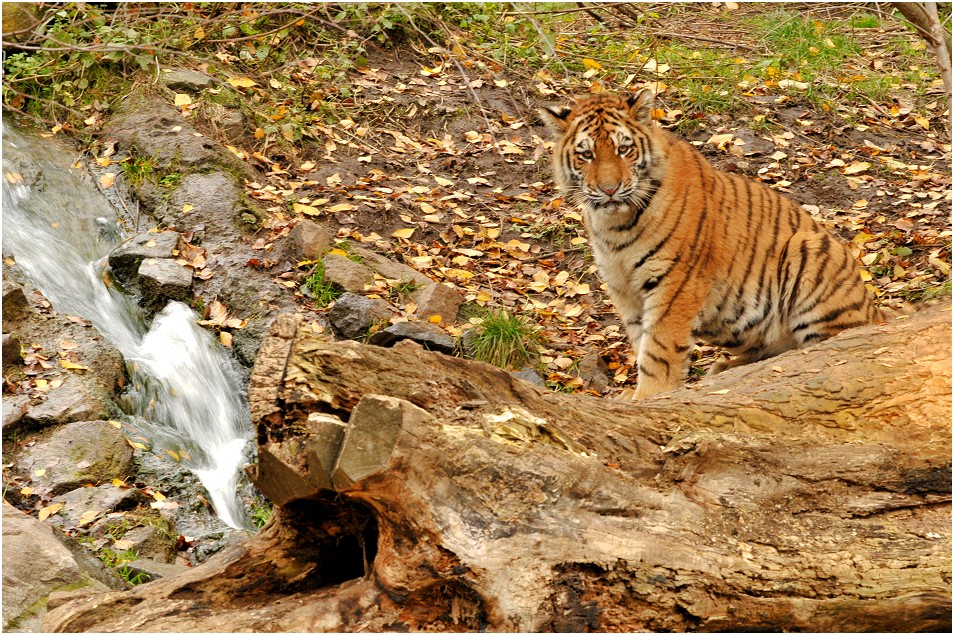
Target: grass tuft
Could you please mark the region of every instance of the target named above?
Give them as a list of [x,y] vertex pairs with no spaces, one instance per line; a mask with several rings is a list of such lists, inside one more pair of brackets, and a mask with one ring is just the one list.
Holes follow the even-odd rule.
[[474,329],[472,340],[473,358],[506,369],[518,369],[526,366],[538,358],[541,339],[538,329],[520,316],[509,313],[502,308],[488,313]]

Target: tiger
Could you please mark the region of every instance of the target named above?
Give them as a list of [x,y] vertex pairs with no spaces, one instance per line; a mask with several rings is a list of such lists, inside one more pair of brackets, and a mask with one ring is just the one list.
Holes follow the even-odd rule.
[[689,143],[653,123],[654,93],[646,88],[631,95],[599,94],[583,98],[571,107],[544,107],[540,113],[555,137],[553,156],[554,179],[567,203],[580,207],[591,252],[636,356],[637,387],[625,396],[640,400],[681,386],[688,372],[690,354],[697,341],[723,348],[725,355],[710,368],[710,374],[820,342],[848,328],[884,320],[866,288],[852,253],[796,203],[760,182],[717,170]]

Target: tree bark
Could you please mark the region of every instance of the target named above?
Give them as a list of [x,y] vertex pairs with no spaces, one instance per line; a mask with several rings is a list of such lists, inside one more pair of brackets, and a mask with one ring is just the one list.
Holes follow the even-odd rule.
[[74,600],[48,613],[47,628],[64,631],[279,630],[312,631],[398,630],[637,631],[948,631],[951,622],[951,316],[949,304],[881,325],[850,330],[820,345],[725,372],[708,383],[637,403],[547,392],[488,365],[432,353],[405,342],[390,349],[321,339],[290,316],[280,316],[262,346],[248,393],[261,448],[255,483],[276,505],[276,514],[261,534],[187,573],[124,592]]
[[948,97],[948,106],[950,110],[952,97],[951,36],[943,27],[938,14],[937,2],[896,2],[891,3],[915,28],[918,32],[933,49]]

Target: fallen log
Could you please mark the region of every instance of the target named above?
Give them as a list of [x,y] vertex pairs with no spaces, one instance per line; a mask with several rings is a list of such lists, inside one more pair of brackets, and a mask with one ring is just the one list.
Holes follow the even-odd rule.
[[950,631],[951,614],[951,316],[949,304],[885,324],[854,329],[822,344],[720,374],[707,383],[636,403],[554,393],[532,386],[495,367],[429,352],[407,342],[389,349],[316,337],[290,314],[277,319],[259,354],[249,391],[253,419],[258,425],[260,456],[254,482],[277,506],[272,520],[259,535],[187,573],[130,590],[74,600],[49,612],[45,625],[52,630],[157,631],[553,630],[558,631]]

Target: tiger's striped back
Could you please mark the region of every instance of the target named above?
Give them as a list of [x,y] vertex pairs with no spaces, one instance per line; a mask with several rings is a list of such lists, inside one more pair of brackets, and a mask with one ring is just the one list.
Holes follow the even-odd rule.
[[880,313],[867,293],[851,253],[795,203],[760,183],[714,169],[691,145],[656,126],[651,120],[652,94],[645,90],[630,98],[612,95],[593,96],[571,108],[543,112],[558,135],[554,155],[555,178],[568,201],[581,206],[593,254],[637,354],[639,377],[637,399],[679,386],[686,374],[689,353],[696,340],[724,347],[735,359],[713,370],[759,360],[827,338],[847,328],[880,320]]

